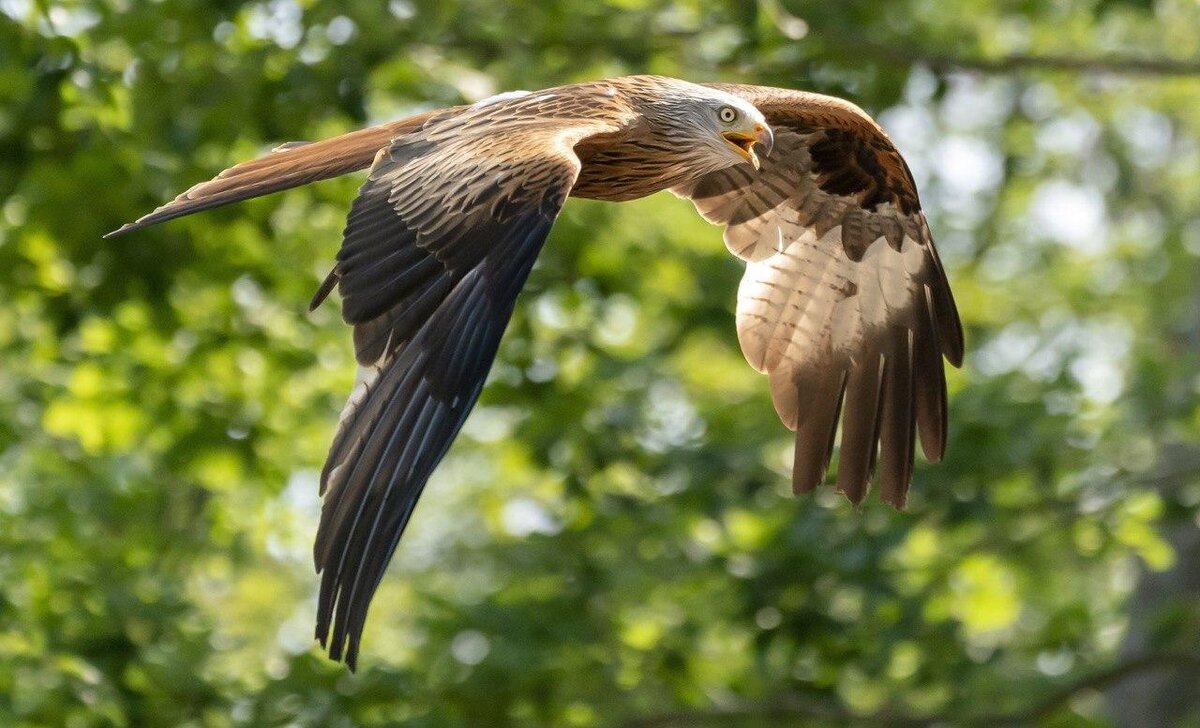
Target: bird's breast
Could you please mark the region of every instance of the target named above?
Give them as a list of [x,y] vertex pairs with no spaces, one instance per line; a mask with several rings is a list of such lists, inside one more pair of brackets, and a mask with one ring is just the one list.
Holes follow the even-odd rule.
[[615,143],[609,141],[601,143],[583,142],[575,148],[583,166],[570,196],[611,201],[627,201],[650,195],[681,183],[693,177],[693,171],[678,150],[652,140],[625,140]]

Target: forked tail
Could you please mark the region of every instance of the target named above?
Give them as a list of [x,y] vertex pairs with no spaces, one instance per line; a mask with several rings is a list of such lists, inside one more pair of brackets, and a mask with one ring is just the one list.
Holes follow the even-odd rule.
[[352,132],[326,140],[314,142],[294,142],[282,145],[265,156],[233,166],[212,179],[194,186],[173,200],[150,213],[104,236],[108,238],[196,212],[256,197],[367,168],[371,165],[377,153],[396,137],[419,128],[431,117],[441,111],[431,111],[397,121]]

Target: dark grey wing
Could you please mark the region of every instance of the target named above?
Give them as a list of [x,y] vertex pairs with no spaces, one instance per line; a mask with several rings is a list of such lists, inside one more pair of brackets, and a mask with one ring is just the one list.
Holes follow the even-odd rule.
[[832,455],[840,418],[842,435],[836,484],[856,504],[864,498],[878,459],[882,463],[881,497],[898,508],[904,505],[913,470],[915,436],[919,432],[926,458],[940,460],[945,448],[948,409],[942,356],[957,366],[964,348],[958,315],[908,168],[887,136],[862,110],[840,99],[782,89],[719,85],[757,105],[775,131],[775,146],[758,173],[739,167],[716,172],[672,191],[693,201],[705,219],[726,226],[725,239],[730,251],[748,263],[738,294],[737,325],[740,344],[751,366],[769,375],[772,398],[782,420],[797,433],[792,483],[796,493],[813,489],[823,480]]
[[478,397],[521,288],[581,166],[572,146],[585,137],[617,129],[615,120],[568,123],[554,119],[539,121],[529,101],[514,109],[500,108],[456,117],[396,140],[380,153],[350,213],[336,267],[313,305],[336,283],[343,298],[343,317],[354,326],[355,347],[363,376],[344,411],[322,475],[323,510],[313,555],[321,577],[316,634],[333,659],[343,659],[354,669],[368,606],[427,480],[444,455]]

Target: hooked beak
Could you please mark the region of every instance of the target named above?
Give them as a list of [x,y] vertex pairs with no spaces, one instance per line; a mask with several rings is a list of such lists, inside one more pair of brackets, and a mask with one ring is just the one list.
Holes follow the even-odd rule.
[[760,168],[760,161],[753,148],[757,145],[761,148],[763,157],[769,156],[773,147],[774,140],[772,130],[764,124],[756,124],[751,131],[730,131],[722,132],[722,136],[735,150],[741,156],[752,164],[756,170]]

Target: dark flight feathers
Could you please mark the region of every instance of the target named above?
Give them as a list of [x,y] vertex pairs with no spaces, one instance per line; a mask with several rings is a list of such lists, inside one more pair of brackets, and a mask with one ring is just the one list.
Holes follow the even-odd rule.
[[[451,118],[400,138],[381,151],[349,214],[337,263],[314,303],[336,283],[343,301],[343,318],[354,326],[355,350],[365,377],[345,409],[322,475],[323,510],[313,555],[321,578],[316,636],[334,659],[343,659],[354,669],[368,606],[422,490],[478,399],[520,290],[579,171],[579,161],[569,150],[580,138],[611,129],[611,125],[581,124],[544,130],[531,125],[503,137],[462,129],[462,120]],[[520,156],[503,153],[510,144],[524,150]]]

